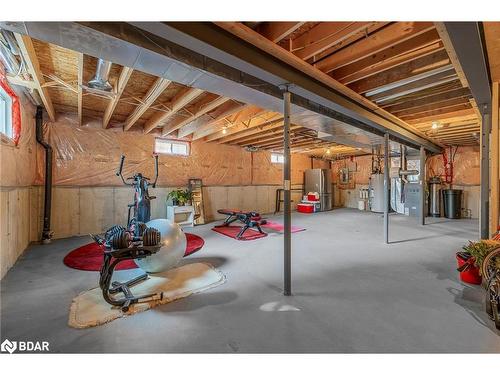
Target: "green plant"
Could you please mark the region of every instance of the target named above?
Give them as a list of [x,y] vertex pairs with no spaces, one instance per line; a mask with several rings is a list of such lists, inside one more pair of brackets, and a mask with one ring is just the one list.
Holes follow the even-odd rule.
[[180,204],[178,205],[184,205],[188,202],[192,200],[192,192],[188,190],[177,189],[172,191],[167,195],[167,200],[171,198],[174,205]]
[[498,244],[497,242],[486,240],[482,240],[477,242],[469,241],[469,245],[463,246],[463,250],[468,253],[473,257],[475,261],[475,265],[480,268],[483,261],[486,255],[492,251]]

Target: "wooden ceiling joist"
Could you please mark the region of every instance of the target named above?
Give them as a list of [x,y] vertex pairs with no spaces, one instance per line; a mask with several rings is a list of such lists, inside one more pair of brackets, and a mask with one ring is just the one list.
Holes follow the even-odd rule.
[[31,38],[26,35],[15,34],[15,37],[26,65],[27,71],[31,75],[37,91],[43,103],[49,117],[51,121],[55,121],[56,116],[52,101],[47,88],[42,86],[45,82],[40,67]]
[[196,129],[194,126],[190,127],[189,125],[194,121],[204,115],[214,110],[218,107],[231,100],[230,98],[221,96],[216,99],[203,106],[197,111],[193,114],[187,118],[178,123],[171,125],[167,125],[163,127],[162,134],[167,135],[174,131],[179,130],[178,137],[180,138],[188,136],[192,134]]
[[306,22],[263,22],[257,26],[257,31],[262,35],[273,42],[277,43],[292,33],[304,24]]
[[107,106],[103,116],[102,125],[105,130],[110,126],[110,121],[123,93],[128,82],[132,74],[133,68],[123,67],[118,78],[116,85],[113,89],[115,96],[111,98]]
[[452,107],[463,104],[465,108],[468,108],[470,105],[468,98],[458,97],[460,98],[454,98],[436,103],[431,103],[413,108],[404,110],[402,111],[394,112],[397,116],[406,117],[404,116],[415,115],[427,112],[434,110],[447,108]]
[[420,107],[428,104],[435,103],[443,102],[451,99],[458,98],[467,98],[471,96],[470,91],[466,88],[459,88],[457,89],[432,95],[393,105],[384,108],[392,113],[395,113],[409,109]]
[[446,66],[450,66],[450,62],[445,50],[441,50],[433,54],[430,54],[420,58],[398,66],[394,68],[384,71],[384,74],[379,74],[373,75],[365,79],[357,81],[347,86],[358,93],[364,93],[386,85],[413,77],[423,73],[429,72],[435,69],[441,68]]
[[321,60],[314,64],[319,70],[327,73],[333,70],[357,61],[395,45],[430,30],[435,26],[430,22],[396,22],[359,41],[352,44]]
[[151,117],[146,123],[144,127],[144,133],[148,133],[157,127],[162,126],[162,124],[188,104],[205,92],[203,90],[195,88],[189,88],[183,92],[170,103],[170,112],[159,112]]
[[440,40],[438,33],[434,30],[430,30],[422,34],[390,47],[381,51],[332,71],[329,74],[343,84],[347,84],[380,72],[392,67],[411,61],[444,48]]
[[205,141],[213,141],[224,142],[226,138],[230,141],[232,138],[236,139],[240,137],[240,133],[248,131],[256,127],[261,126],[279,121],[282,121],[282,115],[274,112],[267,112],[261,109],[255,108],[249,108],[249,111],[243,111],[237,115],[241,118],[233,123],[233,124],[222,131],[217,132],[205,137]]
[[244,104],[236,102],[232,102],[230,107],[225,110],[212,119],[205,123],[200,127],[195,130],[193,134],[193,141],[202,138],[218,131],[222,130],[222,127],[226,125],[226,119],[235,113],[240,111],[249,106],[248,104]]
[[341,43],[352,36],[367,31],[365,30],[375,22],[320,22],[314,27],[296,38],[292,40],[292,51],[294,54],[302,59],[306,60],[320,53],[337,44]]
[[406,116],[400,116],[407,121],[421,120],[424,118],[435,117],[437,121],[442,117],[447,114],[451,114],[469,110],[471,108],[469,103],[463,104],[445,108],[439,109],[434,110],[426,112],[423,114],[412,115]]
[[[270,131],[265,134],[259,134],[253,137],[238,140],[231,144],[243,146],[253,145],[257,145],[271,141],[279,140],[283,140],[283,131],[282,127]],[[298,131],[302,129],[302,127],[295,125],[290,125],[290,134],[297,134]]]
[[279,115],[278,116],[274,116],[269,120],[265,120],[265,118],[256,118],[255,121],[242,131],[237,132],[226,136],[218,140],[218,143],[225,143],[234,142],[239,139],[246,138],[253,135],[259,134],[268,130],[279,128],[283,126],[283,117]]
[[146,94],[142,99],[142,104],[136,107],[135,109],[129,116],[125,122],[124,127],[125,131],[129,130],[136,122],[153,104],[156,100],[171,83],[171,81],[163,78],[158,78],[150,88]]

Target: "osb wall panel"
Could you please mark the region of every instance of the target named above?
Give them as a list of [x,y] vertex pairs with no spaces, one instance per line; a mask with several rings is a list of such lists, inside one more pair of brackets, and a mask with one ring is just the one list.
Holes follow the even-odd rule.
[[[51,228],[55,239],[92,233],[100,233],[115,224],[126,225],[128,209],[127,205],[132,202],[133,190],[127,187],[70,187],[58,186],[53,189],[53,196]],[[203,196],[206,222],[223,219],[224,215],[217,214],[217,210],[223,208],[231,208],[243,210],[255,210],[265,214],[275,212],[275,193],[279,186],[269,185],[249,186],[212,186],[203,188]],[[167,195],[175,187],[159,187],[151,190],[151,194],[157,197],[151,204],[151,218],[166,218]],[[42,217],[41,212],[37,215],[32,215],[32,221],[35,228],[42,228]],[[32,194],[31,200],[43,198],[43,187],[37,187],[38,192]],[[300,199],[301,193],[292,196],[294,208]],[[38,240],[40,232],[32,229],[32,235]]]
[[[49,141],[55,151],[54,184],[68,186],[121,186],[121,181],[115,175],[122,154],[126,156],[123,174],[127,176],[140,172],[151,178],[154,174],[154,165],[153,152],[155,135],[132,132],[124,132],[120,129],[103,130],[99,124],[93,123],[78,127],[69,116],[61,116],[58,122],[44,125]],[[270,152],[249,153],[240,147],[196,141],[191,144],[191,152],[190,157],[159,155],[159,177],[158,184],[164,186],[185,186],[189,178],[202,178],[204,186],[217,186],[221,185],[236,186],[280,184],[282,180],[282,165],[270,163]],[[307,155],[292,154],[292,183],[303,183],[303,171],[311,167],[311,161]],[[43,161],[39,167],[37,184],[42,182],[39,176],[43,176]]]
[[2,278],[13,265],[28,245],[30,241],[30,218],[31,196],[29,187],[21,187],[19,188],[0,188],[0,195],[0,278]]

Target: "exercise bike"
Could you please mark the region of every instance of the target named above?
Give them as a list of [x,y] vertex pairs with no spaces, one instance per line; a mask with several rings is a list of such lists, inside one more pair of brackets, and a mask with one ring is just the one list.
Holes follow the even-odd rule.
[[[148,188],[150,179],[138,173],[131,177],[124,179],[122,172],[125,158],[122,154],[118,171],[116,173],[126,185],[134,187],[134,202],[128,205],[127,227],[116,225],[108,229],[103,236],[91,235],[92,239],[103,248],[103,264],[100,271],[99,285],[105,301],[114,306],[120,307],[125,312],[129,310],[131,304],[139,303],[163,299],[163,293],[155,293],[138,296],[134,296],[130,288],[148,278],[147,272],[126,282],[111,282],[114,270],[119,263],[126,260],[145,258],[158,252],[162,246],[160,231],[154,228],[147,227],[146,223],[150,221],[150,200],[157,198],[149,195]],[[158,155],[155,155],[155,179],[151,186],[155,188],[158,177]],[[118,299],[113,296],[122,293],[124,297]],[[133,217],[131,218],[131,209],[133,209]]]

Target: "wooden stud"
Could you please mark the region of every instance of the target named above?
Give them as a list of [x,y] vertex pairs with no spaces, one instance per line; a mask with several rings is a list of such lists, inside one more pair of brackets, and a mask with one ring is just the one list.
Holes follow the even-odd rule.
[[490,152],[490,203],[489,207],[490,213],[490,237],[494,235],[498,229],[500,208],[499,203],[500,199],[499,198],[500,190],[499,192],[500,154],[499,148],[500,138],[499,140],[500,132],[500,122],[499,111],[500,103],[499,82],[494,82],[492,85],[492,112]]
[[79,126],[82,126],[83,112],[83,91],[82,87],[83,83],[83,71],[84,57],[83,53],[78,53],[77,58],[77,106],[78,120]]
[[161,125],[185,106],[205,92],[200,89],[193,88],[189,88],[174,99],[170,106],[171,110],[168,112],[159,112],[151,117],[144,126],[144,133],[148,133],[157,127],[161,126]]
[[123,67],[120,73],[118,80],[114,89],[115,97],[111,98],[107,106],[103,117],[102,124],[103,128],[106,129],[109,127],[111,118],[112,118],[115,109],[118,104],[128,82],[133,72],[133,69],[128,67]]
[[171,81],[163,78],[158,78],[155,82],[150,88],[146,94],[142,99],[143,104],[139,105],[129,116],[125,122],[124,127],[125,131],[129,130],[136,122],[149,108],[161,94],[171,83]]
[[[257,118],[253,121],[248,126],[243,129],[237,129],[240,131],[234,131],[229,134],[218,140],[218,143],[226,143],[233,142],[238,139],[243,138],[250,135],[257,134],[263,131],[283,126],[283,118],[282,114],[277,116],[273,116],[274,118],[267,120],[264,118]],[[229,129],[233,131],[233,128]]]
[[42,86],[45,82],[34,48],[33,43],[30,37],[26,35],[21,35],[16,33],[15,37],[26,64],[28,73],[32,76],[33,81],[51,121],[55,121],[56,115],[48,89]]

